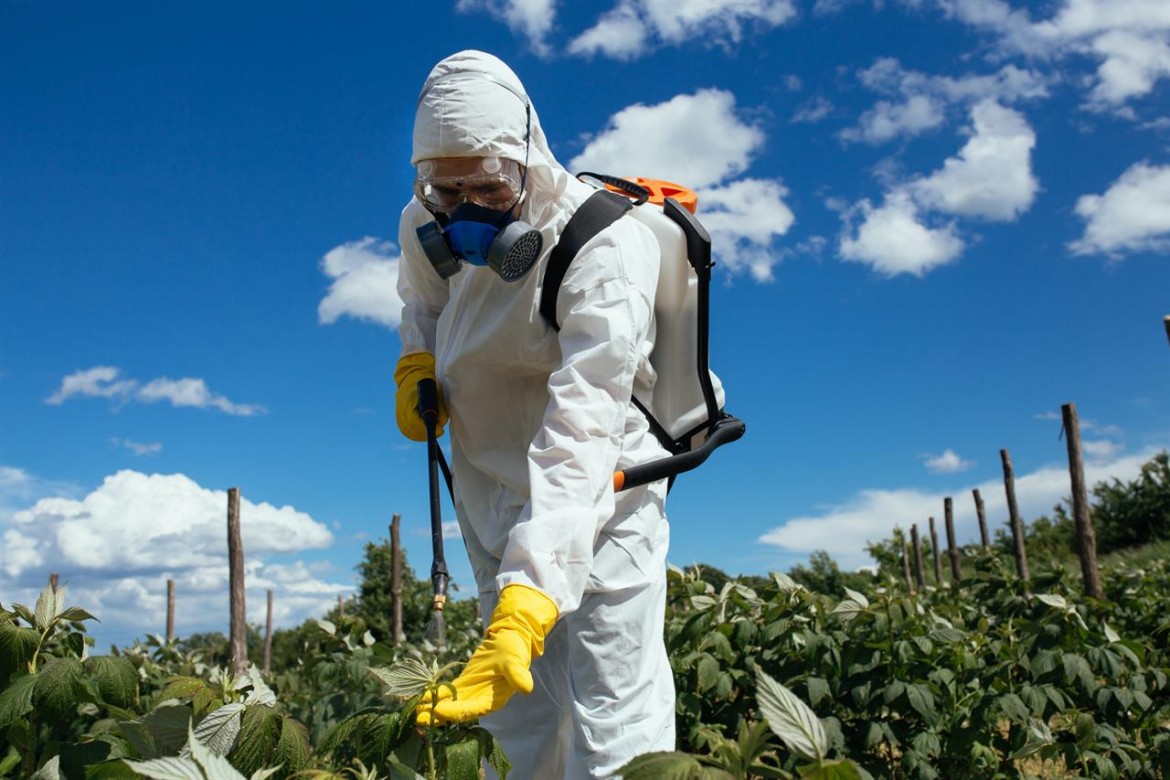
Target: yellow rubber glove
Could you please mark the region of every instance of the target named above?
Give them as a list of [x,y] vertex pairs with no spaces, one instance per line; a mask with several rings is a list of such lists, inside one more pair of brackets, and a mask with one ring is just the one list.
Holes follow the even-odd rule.
[[[426,428],[418,412],[418,382],[425,378],[435,379],[435,359],[430,353],[420,352],[402,356],[398,361],[394,375],[394,379],[397,386],[396,399],[396,417],[398,426],[403,435],[414,441],[423,442],[427,441]],[[435,435],[441,435],[448,419],[448,415],[440,386],[439,389],[439,417]]]
[[483,640],[451,687],[444,686],[433,704],[428,693],[417,709],[417,724],[426,728],[433,721],[437,724],[472,720],[502,708],[515,692],[531,693],[534,684],[530,669],[532,661],[543,653],[545,637],[558,619],[558,608],[546,595],[535,589],[514,583],[503,589]]

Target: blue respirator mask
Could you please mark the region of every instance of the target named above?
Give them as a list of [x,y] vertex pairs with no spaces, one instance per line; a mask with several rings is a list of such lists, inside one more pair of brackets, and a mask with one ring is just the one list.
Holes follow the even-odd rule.
[[505,281],[510,282],[520,279],[532,268],[540,254],[544,241],[540,232],[514,216],[515,206],[502,211],[468,200],[462,202],[449,212],[435,211],[436,220],[422,225],[416,231],[422,249],[440,277],[446,279],[460,271],[463,263],[489,267]]

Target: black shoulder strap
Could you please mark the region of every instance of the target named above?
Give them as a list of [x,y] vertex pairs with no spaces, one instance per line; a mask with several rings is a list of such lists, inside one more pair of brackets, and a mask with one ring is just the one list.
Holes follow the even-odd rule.
[[545,320],[556,330],[561,329],[556,317],[557,299],[560,287],[570,265],[577,254],[586,243],[632,208],[633,202],[625,197],[606,190],[597,190],[580,206],[567,223],[557,244],[552,251],[546,267],[540,305],[540,311]]

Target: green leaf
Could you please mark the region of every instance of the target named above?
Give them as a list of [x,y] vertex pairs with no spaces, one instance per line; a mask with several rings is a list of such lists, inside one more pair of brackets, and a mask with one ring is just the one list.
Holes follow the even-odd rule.
[[106,742],[95,740],[75,743],[66,743],[61,746],[60,759],[60,765],[62,776],[66,778],[80,778],[85,776],[85,769],[87,765],[100,763],[110,757],[111,745]]
[[[226,756],[231,752],[241,728],[241,716],[246,706],[242,703],[237,702],[228,704],[209,713],[195,726],[192,732],[193,738],[203,745],[212,753],[218,756]],[[190,742],[179,755],[186,756],[194,747]]]
[[847,760],[839,760],[799,768],[799,777],[805,780],[863,780],[863,776],[856,765],[852,762]]
[[719,662],[713,657],[704,653],[699,659],[696,668],[697,685],[700,692],[708,690],[717,682],[720,669]]
[[276,757],[280,764],[291,772],[300,771],[308,765],[312,757],[312,748],[306,727],[298,721],[290,717],[282,717],[279,743]]
[[806,684],[809,700],[809,704],[814,707],[822,700],[831,696],[831,691],[828,683],[825,679],[818,677],[811,677],[806,680]]
[[732,779],[732,775],[721,770],[714,770],[720,773],[715,775],[704,774],[704,767],[694,756],[679,752],[658,752],[640,755],[619,769],[618,773],[622,780],[698,780],[705,777],[714,777]]
[[123,759],[114,759],[108,761],[87,765],[83,777],[87,780],[140,780],[141,775],[128,766]]
[[937,717],[934,702],[934,698],[927,685],[913,684],[906,687],[907,698],[912,708],[928,722],[932,726]]
[[61,612],[58,616],[62,621],[73,622],[89,620],[100,622],[97,618],[87,611],[79,607],[70,607]]
[[12,674],[26,671],[39,642],[39,635],[34,629],[22,626],[9,622],[2,622],[0,626],[0,685],[4,684]]
[[38,676],[34,674],[29,674],[17,678],[2,691],[0,691],[0,731],[16,720],[22,717],[33,709],[33,696]]
[[243,776],[232,767],[229,761],[211,750],[200,741],[191,729],[189,732],[187,745],[190,749],[191,757],[203,770],[207,780],[244,780]]
[[253,706],[245,709],[241,722],[241,728],[235,744],[229,757],[233,765],[243,773],[250,773],[276,762],[272,760],[276,754],[281,732],[281,716],[274,709],[264,706]]
[[1036,599],[1047,605],[1062,611],[1068,611],[1069,605],[1067,601],[1062,596],[1054,594],[1036,594]]
[[177,755],[187,742],[192,716],[191,710],[188,706],[180,704],[165,704],[157,707],[141,719],[150,736],[151,742],[157,751],[156,755]]
[[92,676],[102,701],[120,707],[133,707],[138,697],[138,680],[137,671],[134,666],[127,658],[114,656],[96,656],[86,659],[85,666]]
[[41,592],[36,603],[34,613],[34,626],[39,633],[44,634],[51,624],[58,611],[56,594],[52,584],[48,584]]
[[125,760],[125,763],[138,773],[154,780],[206,780],[206,777],[198,764],[190,758],[166,757],[143,761]]
[[377,677],[384,685],[388,694],[406,698],[422,693],[432,684],[433,670],[425,665],[422,661],[412,657],[406,657],[399,661],[393,666],[388,668],[378,667],[369,669],[369,673]]
[[813,711],[802,701],[784,686],[761,670],[756,674],[757,690],[757,700],[761,713],[767,720],[773,731],[793,753],[808,760],[821,761],[828,749],[827,738],[821,723]]
[[84,671],[81,662],[73,658],[49,658],[38,673],[34,694],[34,704],[51,717],[58,719],[70,718],[75,715],[78,704],[89,700],[83,681]]
[[473,738],[454,744],[446,745],[444,749],[447,769],[446,774],[447,780],[478,780],[479,758],[479,742]]
[[1001,696],[997,699],[997,703],[1003,715],[1013,722],[1024,723],[1028,721],[1030,714],[1030,709],[1021,698],[1021,697],[1013,693],[1008,693]]

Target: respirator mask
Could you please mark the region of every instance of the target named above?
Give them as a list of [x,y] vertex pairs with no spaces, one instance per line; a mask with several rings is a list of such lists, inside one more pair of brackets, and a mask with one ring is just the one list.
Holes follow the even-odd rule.
[[418,163],[414,189],[415,196],[437,219],[416,229],[422,249],[440,277],[447,280],[461,269],[463,263],[489,267],[505,281],[510,282],[520,279],[531,269],[539,256],[543,243],[541,233],[516,217],[517,207],[524,201],[524,169],[516,161],[499,157],[425,159]]

